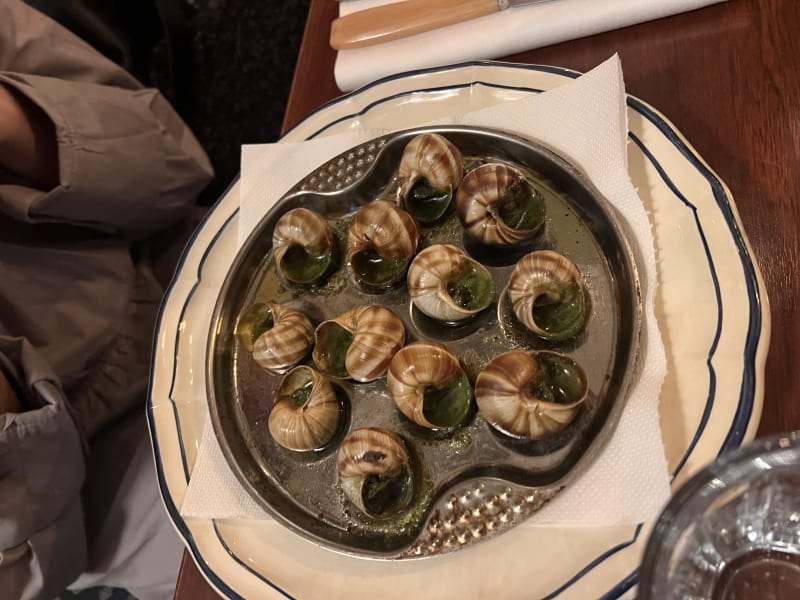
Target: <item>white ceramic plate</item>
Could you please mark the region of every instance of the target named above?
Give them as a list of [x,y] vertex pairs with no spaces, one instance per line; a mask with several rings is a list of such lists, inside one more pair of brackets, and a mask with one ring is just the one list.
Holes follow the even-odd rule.
[[[188,245],[163,304],[157,328],[150,389],[149,420],[161,491],[168,512],[203,575],[222,595],[233,598],[488,598],[556,598],[619,597],[630,593],[651,524],[601,528],[517,528],[467,550],[421,561],[374,561],[337,554],[307,541],[274,522],[183,519],[179,514],[199,445],[208,409],[204,397],[206,346],[211,314],[222,282],[237,251],[238,181],[219,199]],[[667,352],[668,374],[659,400],[663,439],[675,487],[723,451],[754,437],[762,405],[763,370],[769,338],[768,308],[764,288],[729,191],[667,120],[644,102],[628,97],[630,175],[652,220],[660,282],[656,310]],[[578,74],[561,68],[488,62],[478,62],[405,74],[384,79],[322,107],[290,131],[282,140],[297,141],[360,128],[394,130],[457,113],[506,102],[563,84]]]

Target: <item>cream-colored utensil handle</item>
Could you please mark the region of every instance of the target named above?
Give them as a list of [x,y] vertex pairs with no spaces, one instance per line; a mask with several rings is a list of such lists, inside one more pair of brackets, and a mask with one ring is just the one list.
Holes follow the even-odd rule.
[[497,0],[404,0],[348,14],[334,20],[331,27],[330,44],[335,50],[358,48],[409,36],[497,12],[499,8]]

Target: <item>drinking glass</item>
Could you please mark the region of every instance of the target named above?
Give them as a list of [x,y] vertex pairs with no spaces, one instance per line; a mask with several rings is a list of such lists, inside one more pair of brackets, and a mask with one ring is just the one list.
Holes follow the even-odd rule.
[[648,540],[639,574],[638,599],[745,600],[800,599],[800,431],[757,439],[748,445],[725,454],[693,476],[681,486],[663,510]]

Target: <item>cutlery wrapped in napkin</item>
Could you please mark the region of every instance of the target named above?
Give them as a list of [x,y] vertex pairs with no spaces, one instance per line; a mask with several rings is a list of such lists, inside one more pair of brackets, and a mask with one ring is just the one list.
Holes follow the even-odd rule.
[[[627,26],[695,9],[724,0],[550,0],[522,6],[512,6],[454,24],[394,40],[338,52],[334,70],[336,83],[341,91],[347,92],[382,77],[415,69],[447,65],[470,60],[495,59],[524,51]],[[392,3],[398,0],[341,0],[338,13],[343,16]],[[440,0],[429,0],[431,8]],[[437,15],[437,10],[430,8],[430,15]]]
[[[650,221],[628,175],[626,101],[619,59],[615,56],[582,77],[538,95],[452,116],[446,123],[490,127],[509,131],[541,141],[578,167],[615,207],[633,245],[642,289],[644,316],[638,376],[625,403],[621,418],[606,445],[592,460],[580,464],[577,479],[524,525],[576,526],[587,527],[632,524],[654,519],[669,496],[669,479],[659,423],[659,396],[667,364],[654,308],[656,286],[656,261]],[[307,174],[345,150],[389,131],[367,131],[357,129],[297,143],[281,143],[243,146],[240,207],[238,218],[240,246],[278,199]],[[211,518],[270,518],[238,481],[225,460],[208,419],[181,512],[184,517]],[[402,128],[443,123],[405,122],[395,125]],[[206,403],[205,397],[197,397],[197,403]]]

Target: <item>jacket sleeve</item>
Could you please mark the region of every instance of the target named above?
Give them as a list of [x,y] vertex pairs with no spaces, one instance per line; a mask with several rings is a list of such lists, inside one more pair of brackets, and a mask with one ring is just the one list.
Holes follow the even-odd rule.
[[59,183],[54,189],[43,192],[12,185],[0,185],[0,209],[15,218],[35,223],[56,222],[86,226],[131,238],[142,238],[183,218],[213,172],[207,157],[192,133],[163,96],[156,89],[144,88],[126,73],[69,32],[21,2],[0,0],[0,82],[15,89],[41,108],[55,124],[58,148]]
[[4,597],[28,600],[54,598],[83,571],[86,559],[86,544],[79,490],[84,480],[85,471],[82,442],[63,395],[54,375],[32,347],[23,339],[0,336],[0,366],[29,409],[20,413],[0,415],[0,588]]

